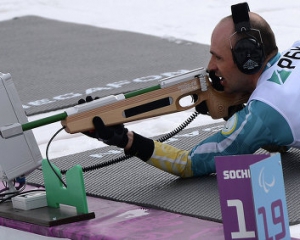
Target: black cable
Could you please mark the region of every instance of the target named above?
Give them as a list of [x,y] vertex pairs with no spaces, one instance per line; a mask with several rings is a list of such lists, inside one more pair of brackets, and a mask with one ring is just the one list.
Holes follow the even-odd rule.
[[55,170],[52,165],[48,156],[48,153],[50,145],[53,140],[65,127],[60,128],[53,136],[52,136],[47,145],[46,152],[46,159],[53,172],[54,172],[57,177],[66,188],[67,188],[67,185],[66,184],[61,177]]
[[185,128],[197,117],[199,113],[196,110],[193,114],[180,125],[172,131],[164,136],[158,139],[157,141],[162,142],[163,142],[174,136],[184,129]]
[[[82,169],[83,172],[93,171],[94,170],[109,166],[113,164],[118,163],[131,158],[135,156],[129,155],[123,155],[123,156],[113,159],[110,160],[105,162],[90,166],[84,167]],[[64,174],[65,174],[67,170],[62,170],[61,173]]]

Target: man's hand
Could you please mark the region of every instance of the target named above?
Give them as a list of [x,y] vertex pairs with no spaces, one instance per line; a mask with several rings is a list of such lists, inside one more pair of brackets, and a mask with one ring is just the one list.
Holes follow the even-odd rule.
[[121,148],[125,148],[128,142],[128,137],[127,135],[128,129],[123,126],[125,125],[121,124],[109,127],[105,125],[100,117],[97,116],[93,118],[93,123],[95,128],[94,133],[98,140],[101,140],[108,145],[113,145]]
[[[109,126],[111,127],[105,126],[105,125],[102,120],[99,116],[95,116],[93,119],[94,130],[87,131],[83,132],[82,133],[88,136],[99,140],[102,141],[108,145],[113,145],[121,148],[125,148],[128,142],[127,132],[128,132],[127,128],[125,128],[123,124],[119,124],[114,126]],[[91,96],[87,96],[85,100],[81,98],[78,102],[78,104],[83,104],[87,102],[90,102],[94,100]]]

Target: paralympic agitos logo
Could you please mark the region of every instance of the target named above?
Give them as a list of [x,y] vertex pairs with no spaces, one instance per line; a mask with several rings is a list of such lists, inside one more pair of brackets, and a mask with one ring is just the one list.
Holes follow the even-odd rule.
[[270,79],[266,80],[269,81],[270,81],[280,85],[284,84],[291,72],[290,71],[280,70],[282,71],[276,70],[278,71],[274,71]]

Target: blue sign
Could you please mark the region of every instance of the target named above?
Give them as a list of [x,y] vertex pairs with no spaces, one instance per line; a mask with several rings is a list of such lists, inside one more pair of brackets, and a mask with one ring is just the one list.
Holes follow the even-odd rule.
[[265,239],[269,240],[278,239],[290,239],[288,216],[286,202],[284,183],[280,154],[277,154],[254,164],[250,165],[251,179],[254,203],[257,234],[258,239]]

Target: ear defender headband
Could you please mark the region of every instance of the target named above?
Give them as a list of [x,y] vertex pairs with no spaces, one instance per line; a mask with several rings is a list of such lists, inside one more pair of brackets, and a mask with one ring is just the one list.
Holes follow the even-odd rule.
[[[257,72],[261,69],[265,56],[264,54],[262,38],[259,30],[255,29],[252,29],[250,25],[249,14],[250,9],[249,8],[248,3],[243,3],[237,4],[231,6],[232,16],[235,27],[235,33],[231,35],[230,40],[231,49],[234,61],[240,71],[246,74],[253,74]],[[235,34],[244,34],[248,36],[237,41],[234,47],[232,46],[231,39]],[[259,42],[256,38],[249,33],[252,31],[258,31],[260,38]]]

